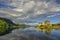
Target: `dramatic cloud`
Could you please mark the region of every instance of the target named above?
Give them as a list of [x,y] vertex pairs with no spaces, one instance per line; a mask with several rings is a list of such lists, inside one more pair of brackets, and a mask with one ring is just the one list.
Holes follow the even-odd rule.
[[[33,19],[31,20],[36,19],[42,17],[47,17],[48,16],[58,14],[54,12],[60,12],[60,4],[57,3],[56,0],[0,0],[0,4],[4,5],[6,6],[2,8],[0,8],[0,14],[1,16],[0,17],[4,17],[9,18],[12,20],[18,22],[16,23],[22,22],[26,22],[30,20],[28,19]],[[9,8],[4,8],[7,7]],[[2,5],[0,5],[0,6],[1,6]]]

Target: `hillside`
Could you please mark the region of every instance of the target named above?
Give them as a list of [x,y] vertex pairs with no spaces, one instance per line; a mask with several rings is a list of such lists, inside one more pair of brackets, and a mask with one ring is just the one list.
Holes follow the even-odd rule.
[[1,18],[0,16],[0,35],[2,35],[10,32],[14,29],[25,28],[27,26],[24,24],[17,24],[13,23],[10,19],[5,18]]

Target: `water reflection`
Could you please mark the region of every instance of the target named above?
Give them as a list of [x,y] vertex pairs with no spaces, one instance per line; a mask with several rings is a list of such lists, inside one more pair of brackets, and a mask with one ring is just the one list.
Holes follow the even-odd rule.
[[56,28],[51,29],[53,28],[44,29],[40,28],[39,29],[38,31],[41,32],[45,32],[46,35],[50,35],[52,30],[60,30]]
[[38,32],[39,31],[40,32],[44,32],[48,37],[52,36],[50,37],[53,38],[55,40],[60,40],[59,36],[60,38],[60,34],[58,33],[60,33],[60,29],[56,27],[52,28],[51,27],[49,28],[44,29],[46,28],[39,28]]

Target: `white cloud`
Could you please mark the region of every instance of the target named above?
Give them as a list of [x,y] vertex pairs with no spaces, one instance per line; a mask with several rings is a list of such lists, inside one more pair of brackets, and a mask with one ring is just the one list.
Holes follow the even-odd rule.
[[34,26],[38,25],[37,21],[36,23],[25,23],[23,24],[29,25],[33,25]]
[[23,12],[23,9],[13,9],[14,11]]
[[49,17],[54,17],[58,15],[60,15],[60,14],[53,14],[55,15],[46,16]]
[[57,15],[49,15],[51,16],[46,16],[49,17],[55,17]]
[[[15,7],[17,8],[9,9],[4,8],[6,9],[0,9],[0,15],[2,13],[10,16],[9,17],[10,19],[10,17],[17,22],[21,22],[28,21],[28,19],[34,19],[42,17],[49,16],[53,14],[53,15],[58,14],[54,12],[60,12],[60,4],[58,5],[55,0],[10,0],[12,1],[8,1],[8,3],[3,3],[6,4],[7,4],[11,6]],[[2,3],[1,1],[0,3]],[[4,0],[4,2],[5,2],[5,1]],[[2,14],[2,16],[3,16],[3,15]],[[5,17],[5,16],[4,15],[4,17]],[[8,17],[8,16],[7,15],[7,17]]]
[[59,12],[60,10],[60,6],[58,7],[54,7],[50,9],[50,11],[55,12]]

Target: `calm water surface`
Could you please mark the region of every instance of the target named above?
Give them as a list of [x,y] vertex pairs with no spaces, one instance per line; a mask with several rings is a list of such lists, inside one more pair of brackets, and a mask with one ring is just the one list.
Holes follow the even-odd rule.
[[37,29],[33,28],[28,28],[24,29],[21,29],[13,30],[12,33],[6,34],[8,35],[0,36],[0,40],[60,40],[60,30],[55,30],[43,31],[39,32]]

